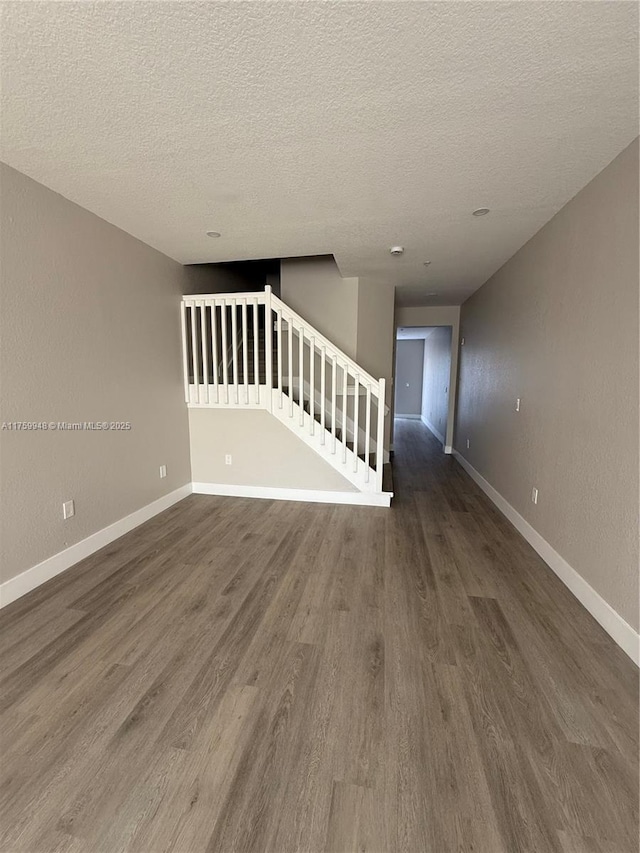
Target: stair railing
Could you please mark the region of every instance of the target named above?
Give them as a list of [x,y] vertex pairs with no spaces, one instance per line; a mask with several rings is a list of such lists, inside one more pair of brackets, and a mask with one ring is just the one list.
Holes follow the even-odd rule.
[[[272,412],[274,405],[292,428],[309,431],[312,436],[320,429],[320,445],[332,455],[341,454],[343,465],[351,464],[354,473],[362,472],[367,483],[374,472],[376,490],[382,491],[384,453],[385,380],[375,378],[271,292],[269,285],[263,293],[214,294],[183,297],[181,309],[185,401],[191,406],[263,407]],[[250,365],[254,382],[250,382]]]

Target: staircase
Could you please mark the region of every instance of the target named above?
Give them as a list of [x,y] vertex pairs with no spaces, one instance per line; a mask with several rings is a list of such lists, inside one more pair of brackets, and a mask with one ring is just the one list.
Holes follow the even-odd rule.
[[391,498],[390,470],[384,450],[385,379],[375,379],[271,292],[267,285],[264,293],[239,293],[184,297],[181,306],[185,400],[189,407],[266,409],[315,451],[360,491],[389,498],[380,502],[388,504]]

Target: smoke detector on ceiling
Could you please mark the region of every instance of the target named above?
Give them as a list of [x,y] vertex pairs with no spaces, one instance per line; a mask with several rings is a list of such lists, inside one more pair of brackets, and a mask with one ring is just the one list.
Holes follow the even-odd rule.
[[404,247],[400,246],[394,246],[390,248],[390,254],[395,256],[402,255],[404,252]]

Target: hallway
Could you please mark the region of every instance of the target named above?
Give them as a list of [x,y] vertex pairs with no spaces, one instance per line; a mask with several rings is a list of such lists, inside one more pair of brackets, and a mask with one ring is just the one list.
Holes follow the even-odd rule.
[[193,495],[2,611],[0,618],[2,645],[2,850],[33,853],[139,851],[293,853],[304,851],[403,853],[603,853],[635,853],[637,845],[637,670],[419,421],[396,422],[395,497],[391,510]]

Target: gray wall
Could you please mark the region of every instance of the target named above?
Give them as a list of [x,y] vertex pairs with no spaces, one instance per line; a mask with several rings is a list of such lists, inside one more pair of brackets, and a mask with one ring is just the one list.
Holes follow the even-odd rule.
[[[0,166],[2,237],[0,296],[1,421],[39,422],[130,421],[132,430],[114,432],[0,431],[1,475],[1,581],[8,579],[190,481],[188,420],[182,385],[179,307],[184,272],[180,265],[66,199],[8,167]],[[76,517],[62,521],[62,502],[75,499]],[[167,464],[168,478],[159,479],[159,465]]]
[[281,262],[281,299],[351,358],[356,360],[358,311],[358,286],[359,282],[357,278],[343,279],[332,256],[318,256],[320,257],[287,259]]
[[385,419],[385,449],[389,448],[391,439],[393,420],[393,408],[394,318],[395,287],[384,282],[360,278],[358,282],[356,361],[376,379],[384,378],[386,383],[385,397],[389,411]]
[[[461,360],[456,449],[633,628],[638,629],[638,144],[637,140],[587,186],[462,306],[461,333],[465,339]],[[537,506],[530,498],[533,485],[540,489]],[[516,397],[521,397],[521,412],[515,413]]]
[[343,278],[332,256],[286,259],[281,262],[281,299],[375,378],[386,380],[386,402],[391,410],[385,421],[385,448],[389,446],[392,418],[393,386],[394,308],[395,287],[385,282],[355,278]]
[[396,344],[395,410],[395,415],[399,417],[405,415],[420,416],[422,407],[423,366],[424,358],[424,339],[398,340]]
[[[268,412],[260,410],[219,409],[189,409],[192,475],[194,482],[335,491],[358,491],[354,487],[313,450]],[[224,457],[231,454],[232,464],[226,466]]]
[[445,326],[435,328],[425,340],[421,415],[423,421],[443,444],[446,444],[447,421],[449,404],[452,328]]

